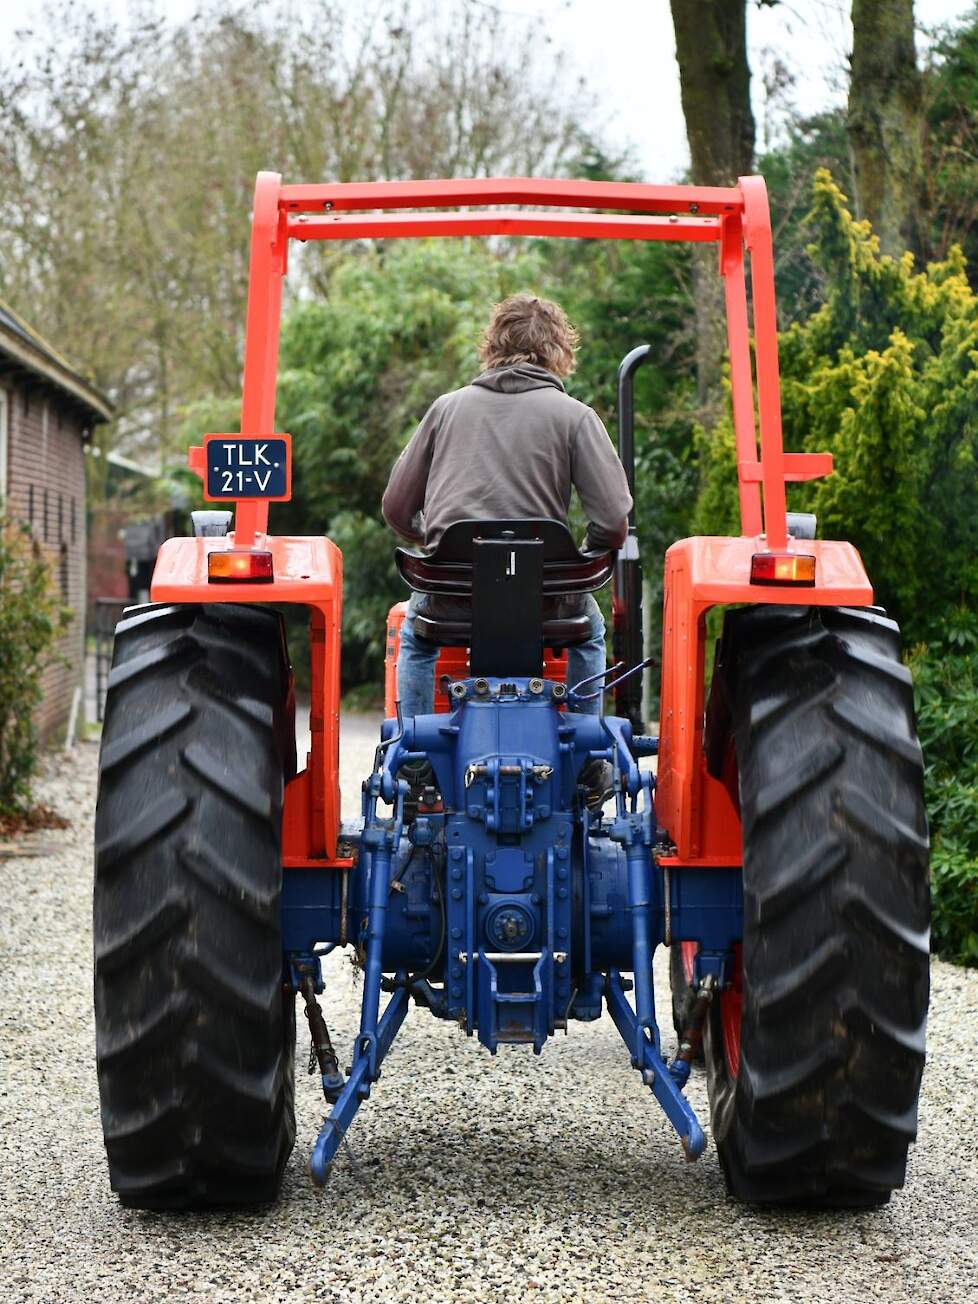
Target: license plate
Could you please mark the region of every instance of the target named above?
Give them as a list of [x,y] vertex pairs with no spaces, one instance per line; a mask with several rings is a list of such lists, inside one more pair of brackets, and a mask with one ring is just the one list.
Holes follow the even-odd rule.
[[210,500],[265,499],[289,499],[291,490],[290,439],[285,434],[258,438],[247,438],[224,435],[207,435],[204,442],[206,499]]

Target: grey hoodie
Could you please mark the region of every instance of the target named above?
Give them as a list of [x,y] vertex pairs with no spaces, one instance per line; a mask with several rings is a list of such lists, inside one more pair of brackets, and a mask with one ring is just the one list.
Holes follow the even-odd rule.
[[393,468],[381,507],[386,521],[404,539],[433,547],[449,524],[462,519],[547,517],[567,523],[572,489],[576,488],[589,521],[588,547],[617,547],[624,541],[631,500],[624,471],[600,419],[592,409],[567,395],[559,378],[537,366],[522,364],[485,372],[464,387],[436,398]]

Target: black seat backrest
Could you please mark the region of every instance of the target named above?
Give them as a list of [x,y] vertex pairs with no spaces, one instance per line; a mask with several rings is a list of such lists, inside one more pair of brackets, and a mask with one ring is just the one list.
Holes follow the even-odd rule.
[[395,558],[398,571],[409,586],[416,591],[469,598],[472,592],[473,559],[476,540],[539,540],[543,546],[542,597],[552,597],[591,592],[604,586],[612,576],[615,553],[611,550],[582,553],[578,550],[568,529],[562,522],[544,518],[526,519],[464,520],[448,525],[432,554],[421,554],[402,547],[396,549]]
[[543,542],[545,558],[556,561],[581,561],[582,557],[566,525],[559,521],[547,518],[530,518],[526,519],[477,519],[457,521],[446,527],[431,558],[448,563],[471,560],[473,539],[511,537],[518,539],[539,539]]
[[[467,520],[453,523],[447,528],[430,556],[398,548],[395,555],[399,572],[412,589],[428,594],[449,596],[472,605],[469,631],[471,674],[539,676],[542,672],[544,629],[543,599],[587,593],[603,586],[613,574],[614,551],[579,553],[565,524],[549,519],[515,520]],[[425,631],[422,635],[437,643],[447,631],[439,619],[417,616]],[[587,628],[587,618],[582,616],[578,620]]]

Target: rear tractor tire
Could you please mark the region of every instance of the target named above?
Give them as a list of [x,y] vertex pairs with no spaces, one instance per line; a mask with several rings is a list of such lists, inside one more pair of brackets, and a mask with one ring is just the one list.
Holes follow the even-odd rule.
[[152,1209],[261,1204],[275,1199],[294,1140],[295,997],[284,985],[280,914],[283,783],[295,772],[294,701],[281,618],[266,608],[217,603],[133,607],[117,627],[103,729],[97,814],[94,915],[97,1060],[103,1128],[112,1187],[126,1206]]
[[743,829],[744,935],[735,957],[734,981],[711,1004],[704,1040],[713,1130],[729,1190],[745,1202],[863,1207],[881,1204],[904,1182],[908,1147],[915,1138],[929,987],[928,836],[910,674],[901,662],[899,628],[877,609],[760,607],[735,609],[726,618],[708,710],[707,745],[710,770],[717,778],[735,773]]

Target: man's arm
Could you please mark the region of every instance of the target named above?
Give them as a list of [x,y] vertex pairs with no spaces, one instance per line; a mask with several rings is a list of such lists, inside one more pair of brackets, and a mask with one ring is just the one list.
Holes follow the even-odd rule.
[[571,475],[589,522],[587,544],[590,549],[617,548],[623,543],[627,533],[627,518],[632,502],[625,473],[601,420],[593,410],[587,409],[572,437],[571,446],[572,461]]
[[423,538],[416,527],[415,519],[423,508],[432,452],[433,439],[437,423],[436,402],[428,411],[393,467],[382,501],[382,513],[387,524],[402,538],[413,543],[423,543]]

